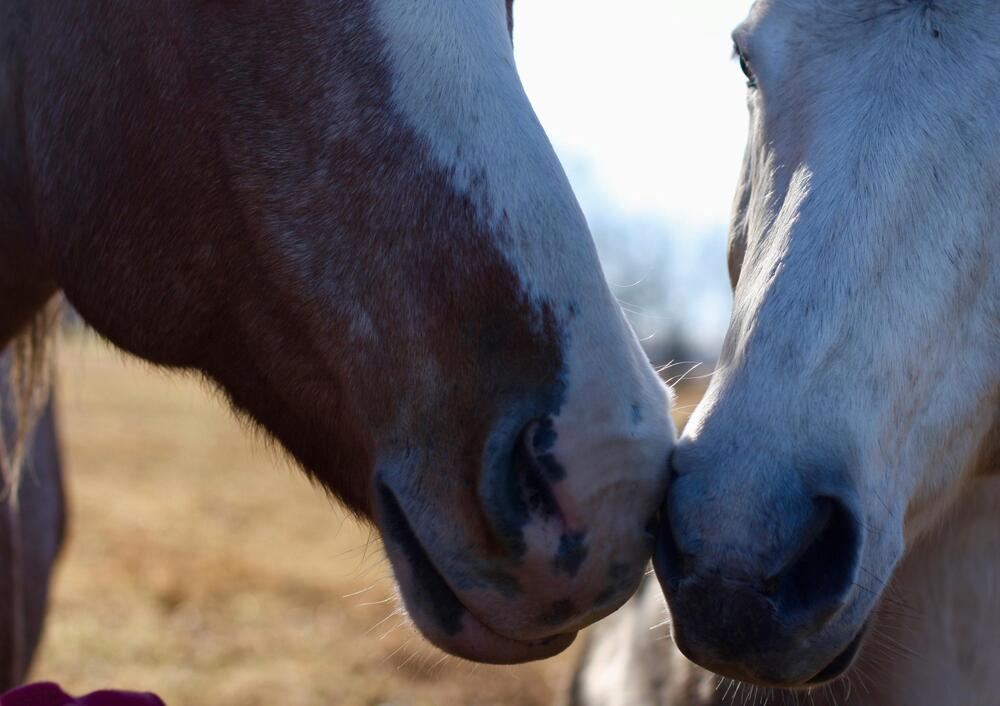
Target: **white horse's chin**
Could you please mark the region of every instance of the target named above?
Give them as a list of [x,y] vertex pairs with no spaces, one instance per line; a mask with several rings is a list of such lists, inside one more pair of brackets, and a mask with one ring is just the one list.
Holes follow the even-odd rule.
[[831,683],[838,680],[851,670],[860,654],[868,635],[870,622],[866,621],[862,628],[846,647],[824,668],[806,682],[805,687],[810,688]]

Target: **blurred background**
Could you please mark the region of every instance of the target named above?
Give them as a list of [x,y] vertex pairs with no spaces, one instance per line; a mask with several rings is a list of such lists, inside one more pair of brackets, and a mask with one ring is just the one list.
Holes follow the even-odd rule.
[[726,230],[747,130],[745,79],[732,58],[731,31],[747,16],[750,0],[713,0],[709,2],[682,2],[678,0],[515,0],[515,53],[526,90],[564,165],[590,223],[610,283],[654,362],[714,359],[729,316],[730,295],[725,263]]
[[[57,393],[71,511],[69,541],[58,570],[48,628],[33,677],[60,681],[69,691],[82,692],[110,686],[158,691],[170,706],[452,706],[548,706],[559,702],[573,665],[574,650],[547,662],[506,669],[477,666],[444,656],[423,643],[398,610],[391,573],[376,539],[237,421],[199,380],[156,371],[115,351],[78,327],[61,339]],[[679,389],[677,417],[680,424],[701,394],[728,319],[729,295],[725,263],[726,227],[746,130],[744,79],[731,57],[730,32],[749,10],[750,0],[683,2],[676,0],[516,0],[515,51],[525,87],[569,174],[591,226],[611,284],[654,363],[666,366],[664,378],[677,378],[697,362],[705,363]]]

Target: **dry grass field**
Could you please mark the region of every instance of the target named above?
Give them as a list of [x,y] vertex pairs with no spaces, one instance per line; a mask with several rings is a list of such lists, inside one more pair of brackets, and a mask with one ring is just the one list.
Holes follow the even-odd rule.
[[[155,370],[121,355],[90,336],[70,336],[61,342],[58,389],[59,413],[71,509],[69,540],[58,571],[47,632],[32,678],[57,680],[74,693],[112,686],[156,691],[172,706],[549,706],[556,702],[573,664],[573,651],[548,662],[513,668],[489,668],[446,658],[423,643],[397,612],[389,569],[368,529],[357,524],[272,450],[248,433],[200,381]],[[681,399],[680,410],[690,407],[691,399]]]

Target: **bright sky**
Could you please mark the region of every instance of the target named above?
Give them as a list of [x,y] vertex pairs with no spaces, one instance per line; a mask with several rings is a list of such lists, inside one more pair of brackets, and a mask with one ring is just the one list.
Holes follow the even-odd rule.
[[522,80],[539,116],[571,174],[583,163],[606,196],[623,211],[659,216],[679,227],[691,226],[699,230],[726,224],[746,132],[745,81],[731,56],[730,32],[747,15],[751,0],[515,0],[515,49]]
[[[641,337],[663,336],[678,321],[687,336],[708,356],[717,352],[728,317],[729,296],[725,265],[725,233],[747,129],[745,80],[732,56],[731,32],[749,11],[751,0],[515,0],[515,53],[526,90],[568,173],[597,238],[610,279]],[[614,281],[616,277],[647,281],[643,304],[629,310],[630,283]]]

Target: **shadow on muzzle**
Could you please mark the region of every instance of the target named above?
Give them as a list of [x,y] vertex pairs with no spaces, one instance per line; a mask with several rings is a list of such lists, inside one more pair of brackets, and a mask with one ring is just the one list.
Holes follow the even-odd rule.
[[[683,483],[711,482],[711,473],[703,477],[677,478],[665,506],[654,555],[655,568],[670,607],[676,645],[691,660],[724,676],[767,686],[802,686],[835,679],[851,664],[862,638],[851,634],[833,662],[812,664],[816,636],[827,628],[854,595],[864,536],[857,513],[845,499],[827,494],[812,497],[795,491],[779,498],[778,507],[758,508],[762,515],[789,519],[768,528],[749,521],[740,537],[737,523],[721,521],[728,509],[717,501],[700,509],[684,499],[703,494],[683,488]],[[711,531],[713,515],[719,520],[720,533]],[[740,507],[755,504],[741,497]],[[692,522],[692,514],[703,516]],[[756,543],[753,534],[763,535]]]

